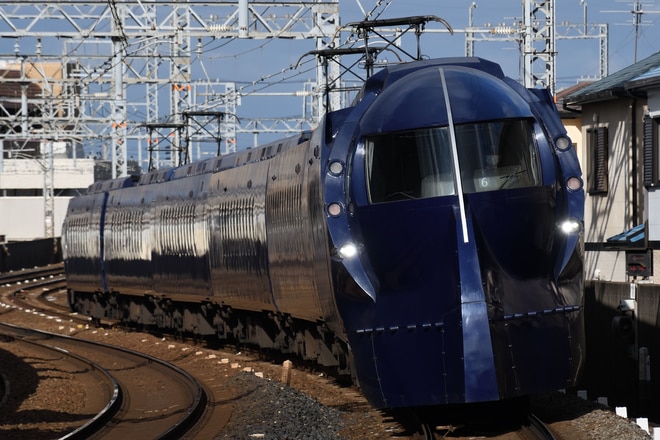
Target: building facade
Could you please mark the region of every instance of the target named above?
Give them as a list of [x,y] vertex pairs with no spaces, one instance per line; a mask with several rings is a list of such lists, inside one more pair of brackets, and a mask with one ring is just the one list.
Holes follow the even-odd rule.
[[585,208],[585,279],[616,282],[643,281],[660,285],[660,154],[658,145],[660,120],[660,52],[566,96],[566,107],[581,112],[582,136],[583,147],[580,152],[586,193]]
[[78,121],[78,109],[66,104],[73,101],[62,98],[70,94],[79,95],[77,87],[65,87],[64,79],[76,68],[72,63],[50,62],[27,63],[23,58],[0,61],[0,241],[24,241],[61,236],[61,226],[70,199],[84,191],[94,181],[98,167],[93,159],[84,157],[83,145],[76,133],[75,127]]

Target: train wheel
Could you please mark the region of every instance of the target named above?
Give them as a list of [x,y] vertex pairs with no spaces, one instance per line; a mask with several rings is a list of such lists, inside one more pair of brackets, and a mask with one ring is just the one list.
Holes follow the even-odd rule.
[[407,438],[411,440],[436,440],[442,438],[431,425],[426,421],[416,412],[412,410],[406,410],[402,412],[397,411],[396,416],[399,421],[404,428],[401,438]]
[[421,423],[419,428],[418,430],[418,434],[419,435],[411,437],[417,440],[417,439],[421,440],[423,439],[426,440],[435,440],[436,438],[435,434],[434,433],[434,429],[427,423]]

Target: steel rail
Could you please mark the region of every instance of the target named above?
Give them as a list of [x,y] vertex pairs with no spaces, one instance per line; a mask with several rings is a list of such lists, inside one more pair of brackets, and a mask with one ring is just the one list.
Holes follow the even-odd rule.
[[10,336],[24,344],[35,346],[45,350],[55,352],[63,355],[87,366],[91,371],[95,372],[104,379],[101,386],[108,386],[110,398],[103,409],[81,426],[60,439],[75,440],[89,438],[90,435],[96,432],[106,424],[119,410],[123,402],[123,392],[119,383],[108,371],[96,363],[88,359],[64,349],[35,341],[27,339],[25,335],[22,336],[18,333],[32,333],[38,331],[21,327],[6,323],[0,323],[0,327],[11,330],[14,333]]
[[[122,347],[68,336],[41,330],[24,328],[1,322],[0,325],[10,328],[14,328],[16,332],[23,332],[48,338],[52,338],[78,345],[87,345],[103,349],[110,349],[145,360],[147,364],[156,365],[167,371],[167,370],[183,379],[181,383],[189,384],[193,396],[190,404],[176,423],[171,424],[167,429],[152,438],[163,440],[178,439],[195,425],[205,411],[208,398],[204,389],[194,377],[184,370],[170,363],[152,356]],[[94,423],[91,427],[87,428],[84,434],[73,438],[87,438],[89,434],[105,427],[108,421],[107,417],[101,417],[104,423]],[[62,350],[70,354],[68,350]]]

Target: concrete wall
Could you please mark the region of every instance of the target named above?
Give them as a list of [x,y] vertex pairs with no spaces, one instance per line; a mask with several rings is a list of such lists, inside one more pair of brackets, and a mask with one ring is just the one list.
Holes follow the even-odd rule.
[[[608,397],[610,406],[626,406],[638,415],[643,415],[656,420],[660,420],[660,399],[651,396],[660,396],[660,286],[649,284],[613,283],[596,282],[589,283],[585,291],[585,320],[587,343],[587,353],[584,373],[579,386],[588,390],[590,398]],[[632,332],[628,334],[617,331],[613,324],[615,318],[622,315],[634,316]],[[643,368],[640,378],[640,348],[646,348],[650,357],[649,382]],[[630,312],[619,311],[621,300],[631,300],[636,309]]]
[[[42,162],[36,160],[26,159],[5,159],[1,161],[0,178],[0,197],[3,189],[43,189],[44,181]],[[58,189],[71,188],[86,188],[93,183],[94,173],[94,159],[53,159],[54,175],[54,187]]]
[[[45,238],[45,225],[44,202],[43,197],[0,197],[0,235],[5,235],[7,240],[12,241],[33,240],[39,238]],[[56,197],[54,207],[54,233],[56,237],[61,236],[62,225],[69,201],[72,197]]]
[[[608,190],[606,194],[587,194],[585,202],[585,242],[603,243],[607,238],[623,232],[631,227],[631,198],[630,189],[632,109],[633,101],[629,99],[622,99],[595,105],[583,105],[583,128],[582,133],[583,139],[587,140],[587,129],[601,127],[608,127],[609,147],[608,170]],[[581,163],[585,165],[585,177],[588,178],[588,148],[584,147],[582,151]]]
[[[32,240],[41,238],[45,238],[45,227],[44,200],[43,196],[28,197],[24,196],[12,197],[12,190],[36,190],[41,194],[44,186],[44,173],[42,161],[34,159],[1,159],[0,164],[0,235],[5,235],[7,240],[14,241]],[[55,190],[72,189],[79,189],[84,190],[94,182],[94,159],[63,159],[57,158],[53,160],[54,172],[53,182]],[[61,226],[71,197],[55,197],[54,204],[54,233],[56,237],[61,236]]]

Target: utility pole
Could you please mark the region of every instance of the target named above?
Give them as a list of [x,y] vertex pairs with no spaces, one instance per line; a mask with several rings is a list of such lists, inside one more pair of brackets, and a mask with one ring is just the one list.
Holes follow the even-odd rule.
[[38,161],[42,169],[44,178],[43,190],[44,200],[44,233],[46,238],[55,238],[54,227],[54,211],[55,207],[54,198],[54,160],[53,141],[49,140],[41,144],[42,152],[42,161]]

